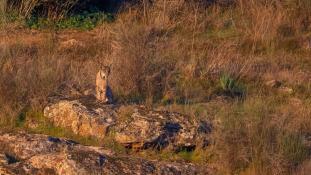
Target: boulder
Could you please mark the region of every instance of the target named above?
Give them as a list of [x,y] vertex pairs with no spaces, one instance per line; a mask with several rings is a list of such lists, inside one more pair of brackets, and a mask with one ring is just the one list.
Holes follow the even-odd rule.
[[206,121],[201,121],[196,118],[174,112],[160,111],[149,109],[144,106],[136,105],[107,105],[96,101],[95,96],[75,96],[69,99],[69,96],[59,95],[51,97],[49,104],[44,108],[44,114],[54,125],[72,130],[76,134],[84,136],[92,136],[100,139],[104,139],[108,135],[113,137],[118,142],[128,147],[141,148],[147,148],[151,147],[160,148],[164,148],[170,146],[175,149],[186,148],[193,148],[197,146],[206,146],[208,143],[208,138],[211,131],[211,124]]
[[93,136],[102,139],[107,135],[109,127],[115,124],[116,118],[115,109],[111,106],[102,106],[100,107],[94,104],[87,103],[87,99],[82,99],[78,100],[61,100],[56,103],[51,104],[44,108],[44,116],[51,120],[55,125],[63,127],[72,130],[76,134],[83,136]]
[[111,175],[118,174],[130,174],[128,175],[137,174],[172,174],[170,175],[181,174],[189,175],[196,174],[209,174],[210,170],[187,163],[182,163],[151,161],[138,158],[134,158],[126,156],[118,156],[100,147],[83,146],[73,141],[65,139],[36,134],[16,133],[0,133],[0,174],[31,174],[35,175],[40,174],[48,174],[52,175],[56,174],[67,175],[90,175],[94,174],[98,175],[103,174],[107,174]]
[[206,146],[208,144],[208,140],[207,136],[211,131],[211,125],[207,123],[202,121],[198,121],[196,118],[188,116],[173,112],[161,111],[157,111],[149,109],[143,106],[129,106],[126,108],[132,108],[133,112],[128,114],[124,120],[119,118],[125,117],[118,111],[118,116],[115,127],[114,125],[115,140],[120,143],[126,145],[141,148],[139,147],[148,148],[148,147],[163,148],[169,146],[176,148],[193,148],[199,144],[202,146]]

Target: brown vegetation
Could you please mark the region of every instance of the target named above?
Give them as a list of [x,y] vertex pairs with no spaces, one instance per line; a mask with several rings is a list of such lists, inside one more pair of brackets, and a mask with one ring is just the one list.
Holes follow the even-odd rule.
[[[64,82],[74,82],[84,87],[95,83],[95,75],[98,68],[97,61],[112,66],[110,83],[119,102],[137,102],[154,105],[174,103],[164,108],[186,112],[193,116],[212,119],[216,129],[213,134],[214,140],[207,153],[203,150],[196,151],[206,155],[198,163],[209,163],[215,166],[221,174],[294,174],[298,171],[301,175],[310,167],[310,163],[311,103],[311,4],[309,0],[276,1],[264,0],[239,0],[232,4],[214,3],[208,4],[204,1],[195,1],[173,0],[171,1],[155,1],[151,4],[141,3],[124,8],[117,14],[115,22],[102,24],[91,31],[78,32],[69,30],[57,31],[35,31],[15,26],[5,20],[5,15],[1,15],[0,54],[0,127],[13,126],[22,113],[29,110],[42,111],[48,95]],[[224,74],[231,78],[243,92],[243,98],[226,93],[218,79]],[[286,91],[266,86],[264,82],[275,79],[282,82],[282,88],[291,88],[293,92]],[[21,8],[23,16],[28,16],[31,3]],[[64,42],[72,39],[76,40],[75,44],[63,46]]]

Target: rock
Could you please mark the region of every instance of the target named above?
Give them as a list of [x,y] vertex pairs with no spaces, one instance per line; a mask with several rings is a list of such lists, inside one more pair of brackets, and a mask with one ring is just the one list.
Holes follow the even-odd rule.
[[[205,167],[199,167],[192,164],[184,163],[179,163],[152,161],[124,156],[117,156],[113,154],[107,154],[98,147],[97,148],[84,146],[69,140],[47,136],[46,135],[19,133],[0,133],[0,174],[31,174],[35,175],[40,174],[48,174],[52,175],[56,174],[65,175],[75,175],[110,174],[108,175],[121,174],[129,175],[136,174],[170,174],[174,175],[181,174],[189,175],[196,174],[198,175],[209,174],[210,170]],[[10,161],[11,158],[15,161]]]
[[305,37],[307,38],[303,38],[301,44],[302,42],[301,47],[306,50],[311,50],[311,37]]
[[73,49],[77,48],[81,48],[85,47],[83,43],[80,41],[75,40],[77,39],[69,39],[69,40],[61,42],[59,45],[59,49],[62,50]]
[[95,94],[96,94],[94,89],[87,89],[83,91],[83,95],[86,96],[91,96],[91,95],[95,96]]
[[115,124],[116,116],[115,112],[113,108],[109,106],[105,106],[99,107],[95,99],[91,99],[95,102],[94,104],[86,102],[90,99],[84,98],[79,100],[61,100],[48,106],[44,110],[44,116],[51,120],[55,125],[70,129],[76,134],[83,136],[92,136],[103,139],[108,132],[109,127]]
[[291,94],[293,93],[293,89],[285,86],[283,85],[282,84],[280,81],[276,80],[271,80],[269,81],[268,81],[264,84],[267,86],[272,88],[276,88],[278,91],[278,92],[282,93]]
[[291,94],[295,91],[291,88],[287,87],[280,87],[278,90],[280,93]]
[[[193,148],[197,146],[206,146],[208,143],[208,137],[211,130],[211,126],[208,122],[200,121],[193,117],[171,112],[150,110],[143,106],[133,105],[124,106],[120,105],[106,105],[99,102],[92,96],[83,96],[72,98],[68,98],[68,96],[51,97],[51,103],[44,108],[44,115],[57,126],[63,127],[71,130],[76,134],[84,136],[92,136],[100,139],[104,139],[106,135],[113,136],[116,141],[126,146],[126,147],[145,148],[153,147],[158,149],[170,146],[178,149],[182,147]],[[129,109],[126,111],[123,109]]]
[[208,123],[201,122],[192,117],[183,115],[179,113],[176,113],[164,111],[159,111],[149,110],[143,106],[131,106],[134,110],[133,114],[128,115],[125,120],[117,121],[117,125],[114,127],[115,135],[115,140],[120,143],[127,145],[133,145],[133,143],[139,147],[152,147],[161,148],[165,147],[169,145],[175,147],[194,147],[203,140],[203,141],[207,142],[206,135],[211,132],[211,127]]
[[280,81],[276,80],[272,80],[268,81],[264,84],[267,86],[273,88],[279,88],[280,87],[282,83]]

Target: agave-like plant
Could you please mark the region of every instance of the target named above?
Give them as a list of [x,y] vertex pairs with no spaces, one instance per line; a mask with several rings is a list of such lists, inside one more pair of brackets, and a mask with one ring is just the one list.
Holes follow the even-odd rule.
[[238,83],[236,79],[232,78],[230,75],[226,74],[222,74],[220,78],[220,84],[222,88],[225,92],[228,92],[234,95],[243,95],[244,93],[244,88]]
[[235,80],[228,75],[229,74],[223,74],[220,78],[220,82],[221,86],[224,91],[230,91],[234,88],[235,84]]

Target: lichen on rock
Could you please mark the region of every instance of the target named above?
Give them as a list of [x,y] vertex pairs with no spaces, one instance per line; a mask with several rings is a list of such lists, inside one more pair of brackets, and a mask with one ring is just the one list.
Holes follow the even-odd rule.
[[191,175],[196,174],[201,175],[209,174],[210,170],[187,163],[174,163],[154,161],[150,161],[143,159],[117,155],[108,150],[104,150],[100,147],[94,147],[84,146],[70,140],[42,135],[37,134],[15,133],[0,133],[0,174],[10,174],[14,175],[21,174],[30,174],[37,175],[41,174],[60,175],[111,175],[122,174],[126,175],[139,174],[170,174],[174,175],[180,174]]

